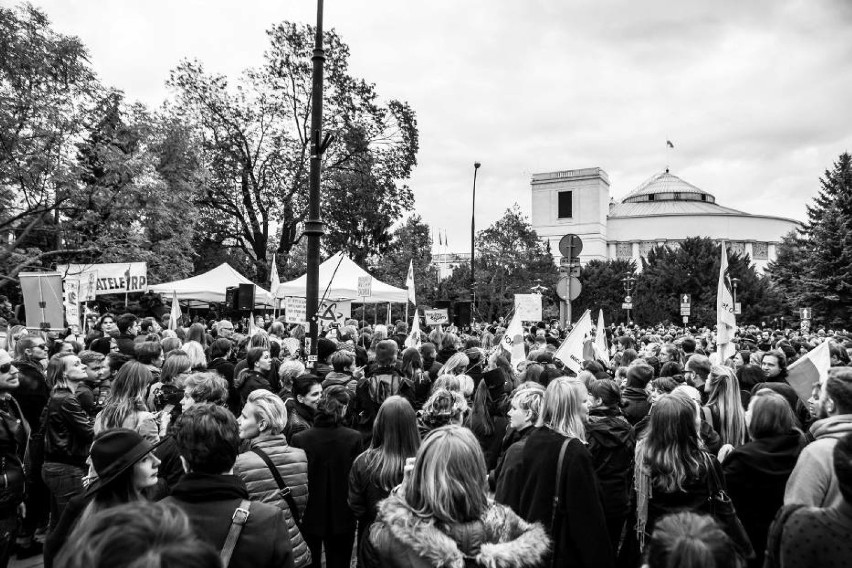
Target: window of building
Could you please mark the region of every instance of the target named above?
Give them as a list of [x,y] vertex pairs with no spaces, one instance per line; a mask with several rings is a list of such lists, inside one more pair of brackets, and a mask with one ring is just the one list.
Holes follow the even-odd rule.
[[764,242],[755,242],[753,245],[753,260],[768,260],[768,243]]
[[558,194],[558,218],[572,218],[573,214],[572,207],[573,206],[572,199],[572,191],[560,191]]

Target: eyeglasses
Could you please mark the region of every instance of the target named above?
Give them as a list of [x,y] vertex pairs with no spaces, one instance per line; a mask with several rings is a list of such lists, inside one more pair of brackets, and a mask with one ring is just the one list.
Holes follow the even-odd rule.
[[5,374],[10,372],[12,367],[12,363],[10,360],[10,362],[0,365],[0,373]]

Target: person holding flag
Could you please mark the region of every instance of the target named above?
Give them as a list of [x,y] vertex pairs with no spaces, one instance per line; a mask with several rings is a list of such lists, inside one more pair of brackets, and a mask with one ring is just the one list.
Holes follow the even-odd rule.
[[729,358],[733,357],[736,353],[736,345],[732,342],[736,331],[733,296],[731,290],[731,282],[728,270],[728,264],[725,243],[721,241],[721,259],[719,277],[717,289],[717,336],[716,336],[718,364],[722,364]]

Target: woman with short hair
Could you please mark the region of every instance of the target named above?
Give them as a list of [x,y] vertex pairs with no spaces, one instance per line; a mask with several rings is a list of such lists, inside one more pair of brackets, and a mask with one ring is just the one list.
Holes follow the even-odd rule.
[[181,401],[182,413],[195,404],[206,403],[211,403],[221,406],[225,404],[227,399],[227,383],[217,373],[209,372],[195,372],[187,376],[184,382],[184,395]]
[[399,490],[380,503],[378,518],[365,539],[361,559],[364,566],[400,567],[419,566],[460,566],[469,564],[510,568],[543,565],[549,548],[549,539],[545,530],[539,523],[526,522],[508,507],[495,503],[487,497],[487,476],[483,454],[476,439],[470,431],[460,426],[445,426],[434,431],[422,442],[411,470]]
[[320,398],[323,393],[319,378],[311,374],[305,374],[296,378],[293,382],[293,397],[284,401],[288,411],[288,420],[285,433],[288,439],[292,441],[293,436],[310,428],[313,424]]
[[272,361],[269,348],[258,347],[254,347],[248,350],[246,358],[246,366],[237,375],[234,381],[234,385],[239,393],[241,402],[241,407],[245,402],[249,394],[255,390],[264,389],[271,392],[272,387],[267,377],[272,365]]
[[[257,389],[249,394],[238,419],[240,439],[248,443],[248,450],[238,455],[233,472],[245,482],[250,499],[275,505],[284,511],[293,552],[294,566],[300,568],[310,564],[310,553],[297,525],[297,520],[301,521],[308,501],[308,461],[304,451],[289,445],[283,433],[287,423],[287,411],[282,400],[267,389]],[[276,470],[284,486],[279,484],[272,468]],[[290,498],[285,498],[283,493],[289,490]]]
[[[614,561],[591,454],[586,447],[586,429],[588,392],[582,382],[564,377],[552,379],[546,390],[537,427],[526,439],[521,452],[508,452],[503,473],[519,480],[516,490],[497,495],[499,501],[509,506],[528,522],[540,522],[546,527],[553,540],[553,565],[566,565],[590,568],[612,566]],[[560,505],[554,515],[554,497],[558,497]]]

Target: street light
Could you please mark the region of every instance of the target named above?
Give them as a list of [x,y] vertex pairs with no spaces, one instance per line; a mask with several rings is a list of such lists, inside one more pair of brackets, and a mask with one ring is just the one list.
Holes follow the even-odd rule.
[[472,203],[471,230],[471,253],[470,264],[471,278],[470,282],[471,292],[471,310],[472,314],[475,313],[475,274],[474,270],[475,254],[475,197],[477,170],[481,167],[481,162],[474,162],[474,169]]
[[[633,276],[628,275],[620,280],[624,285],[625,292],[627,297],[631,296],[632,287],[636,280]],[[627,312],[627,320],[629,326],[630,320],[630,310],[628,307]],[[632,297],[631,302],[632,304]]]
[[734,307],[734,311],[737,316],[737,306],[737,293],[738,285],[741,279],[736,278],[732,278],[731,281],[733,288],[732,292]]

